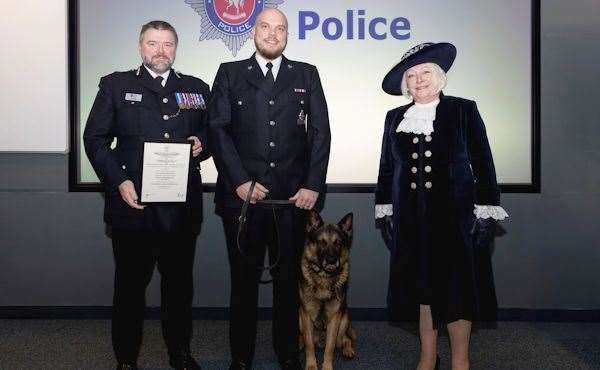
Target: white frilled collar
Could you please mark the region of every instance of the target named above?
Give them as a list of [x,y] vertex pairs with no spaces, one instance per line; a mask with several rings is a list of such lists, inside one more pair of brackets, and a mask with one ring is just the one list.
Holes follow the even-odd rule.
[[433,122],[436,117],[436,108],[440,101],[438,98],[437,100],[424,104],[416,103],[407,109],[407,110],[404,114],[404,118],[397,127],[396,132],[401,132],[419,134],[429,135],[434,131],[433,126]]

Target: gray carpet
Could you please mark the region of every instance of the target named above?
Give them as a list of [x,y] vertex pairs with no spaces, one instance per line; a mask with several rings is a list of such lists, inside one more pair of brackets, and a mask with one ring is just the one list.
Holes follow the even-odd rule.
[[[472,342],[472,369],[600,369],[600,323],[549,323],[499,322],[497,329],[482,329],[474,332]],[[110,322],[105,320],[0,320],[0,369],[113,369],[115,365],[110,340]],[[345,362],[337,353],[335,369],[367,369],[371,370],[388,369],[415,369],[418,352],[418,342],[412,331],[407,328],[393,327],[385,322],[355,322],[355,327],[359,336],[357,345],[358,359]],[[192,351],[205,370],[227,370],[229,362],[227,339],[227,323],[223,321],[195,321]],[[146,321],[143,347],[139,362],[143,369],[169,369],[158,320]],[[270,321],[261,321],[259,327],[255,370],[278,370],[270,340]],[[449,369],[449,352],[447,335],[440,338],[440,355],[442,359],[442,369]],[[322,358],[322,353],[318,353],[318,359]]]

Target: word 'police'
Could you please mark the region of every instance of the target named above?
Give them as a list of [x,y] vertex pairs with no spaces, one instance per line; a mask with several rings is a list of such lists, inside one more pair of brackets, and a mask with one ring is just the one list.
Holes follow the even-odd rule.
[[[408,19],[403,17],[394,18],[390,21],[388,27],[388,19],[381,17],[376,17],[369,20],[365,19],[366,10],[358,10],[356,20],[354,10],[347,10],[345,26],[342,20],[335,17],[325,18],[322,23],[318,14],[313,11],[299,11],[299,39],[305,40],[308,32],[317,29],[321,24],[321,30],[324,37],[329,40],[335,40],[339,39],[346,29],[346,38],[350,40],[354,39],[365,40],[367,30],[370,37],[376,40],[385,40],[388,34],[387,29],[392,37],[399,40],[405,40],[410,38],[410,23]],[[357,29],[357,34],[355,38],[355,26]]]

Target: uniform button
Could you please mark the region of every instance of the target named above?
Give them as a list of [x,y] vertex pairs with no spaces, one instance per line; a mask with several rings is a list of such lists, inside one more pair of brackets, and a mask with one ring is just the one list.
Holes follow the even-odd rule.
[[241,106],[243,103],[241,100],[238,100],[237,103],[237,105]]
[[126,165],[123,164],[121,167],[124,171],[127,167],[126,166]]
[[163,135],[165,139],[169,139],[170,138],[170,134],[168,133],[164,133],[164,135]]
[[277,165],[273,162],[272,162],[268,165],[272,168],[273,168]]
[[419,142],[419,138],[418,137],[414,137],[412,141],[415,145],[416,144]]
[[162,99],[163,103],[166,103],[164,104],[168,103],[169,99],[168,101],[168,97],[167,99],[166,97]]
[[418,155],[415,151],[415,153],[412,153],[412,158],[414,159],[418,159]]
[[273,106],[275,103],[275,101],[274,100],[270,100],[269,103],[269,105]]
[[269,145],[272,149],[273,148],[276,146],[274,142],[270,142]]
[[425,187],[428,189],[432,188],[432,183],[428,181],[428,182],[425,183]]
[[412,173],[417,173],[417,171],[418,171],[416,167],[412,167],[411,170]]
[[417,184],[413,182],[410,184],[411,189],[413,189],[413,190],[417,188]]
[[167,115],[163,115],[163,120],[165,120],[165,121],[169,119],[169,116]]
[[432,169],[431,166],[425,166],[425,168],[424,168],[427,173],[431,172]]
[[276,122],[272,120],[270,121],[269,122],[270,126],[275,126],[276,124]]
[[427,157],[431,157],[432,156],[432,152],[428,150],[425,152],[425,156]]
[[305,101],[304,100],[300,100],[300,104],[303,105],[304,105]]
[[425,137],[425,141],[427,142],[431,142],[432,138],[430,135],[428,135]]

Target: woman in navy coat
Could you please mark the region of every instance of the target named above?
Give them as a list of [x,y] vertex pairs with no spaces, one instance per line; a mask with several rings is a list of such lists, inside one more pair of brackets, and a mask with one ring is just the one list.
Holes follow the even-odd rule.
[[456,57],[456,48],[450,43],[424,43],[411,48],[386,76],[382,86],[386,93],[411,98],[414,102],[389,111],[386,117],[376,195],[376,217],[387,217],[392,219],[392,237],[389,305],[393,320],[418,320],[421,349],[418,370],[433,369],[439,366],[436,346],[438,327],[447,325],[451,345],[452,369],[469,369],[468,349],[472,320],[494,320],[497,308],[489,252],[489,247],[496,220],[509,216],[499,205],[499,192],[492,156],[483,122],[474,101],[443,95],[442,90],[446,84],[446,74]]

